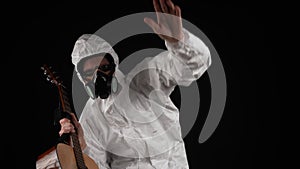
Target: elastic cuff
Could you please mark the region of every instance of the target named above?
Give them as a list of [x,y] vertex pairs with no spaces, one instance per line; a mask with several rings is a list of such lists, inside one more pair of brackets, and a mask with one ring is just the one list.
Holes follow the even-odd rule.
[[174,50],[174,49],[176,50],[184,48],[185,45],[189,38],[189,34],[187,30],[183,28],[182,30],[184,35],[183,39],[177,42],[173,43],[166,41],[165,42],[165,43],[168,49],[169,48],[170,50]]

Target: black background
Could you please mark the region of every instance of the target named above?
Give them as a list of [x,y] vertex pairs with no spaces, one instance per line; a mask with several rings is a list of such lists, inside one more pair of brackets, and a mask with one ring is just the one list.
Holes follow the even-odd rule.
[[[280,143],[279,112],[280,108],[277,90],[277,83],[276,79],[278,71],[272,47],[273,37],[272,33],[275,10],[270,5],[256,4],[236,4],[200,3],[196,1],[177,1],[175,3],[180,5],[182,10],[182,17],[196,25],[210,40],[219,54],[225,70],[227,83],[227,98],[225,110],[221,121],[213,135],[204,143],[200,144],[198,138],[209,108],[210,90],[209,78],[206,72],[197,82],[201,95],[201,105],[196,123],[184,139],[186,146],[190,168],[257,168],[261,167],[276,168],[280,166],[280,160],[278,153]],[[66,84],[70,84],[73,76],[73,67],[70,55],[76,40],[82,33],[93,33],[107,23],[125,15],[140,12],[153,12],[152,0],[123,2],[112,1],[103,3],[99,2],[47,3],[36,3],[32,4],[24,3],[11,3],[3,6],[8,11],[2,13],[2,59],[1,63],[3,99],[2,139],[5,159],[16,159],[10,168],[35,168],[36,157],[54,145],[57,138],[57,131],[53,125],[53,112],[58,103],[57,90],[45,81],[40,69],[41,65],[45,63],[53,66],[58,73],[63,77]],[[121,59],[138,50],[151,47],[165,48],[163,42],[154,34],[146,34],[129,38],[116,45],[115,49]],[[172,96],[176,105],[181,106],[179,101],[177,88]],[[141,39],[147,42],[141,44]]]

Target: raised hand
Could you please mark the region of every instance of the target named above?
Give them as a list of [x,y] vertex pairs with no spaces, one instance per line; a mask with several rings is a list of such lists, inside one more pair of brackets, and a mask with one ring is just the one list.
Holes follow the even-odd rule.
[[171,43],[175,43],[184,38],[182,30],[182,26],[181,11],[180,7],[176,5],[170,0],[153,0],[154,10],[155,8],[157,18],[157,22],[150,18],[146,17],[144,20],[145,23],[149,25],[156,34],[161,38]]

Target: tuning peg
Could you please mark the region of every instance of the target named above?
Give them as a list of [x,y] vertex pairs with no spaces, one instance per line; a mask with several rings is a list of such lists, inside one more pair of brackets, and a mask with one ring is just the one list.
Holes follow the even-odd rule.
[[51,75],[47,75],[47,78],[52,79],[53,79]]

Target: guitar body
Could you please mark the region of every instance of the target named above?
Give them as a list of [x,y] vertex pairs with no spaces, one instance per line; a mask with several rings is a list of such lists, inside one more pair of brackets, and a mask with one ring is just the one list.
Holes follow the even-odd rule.
[[[76,162],[76,161],[73,148],[69,145],[62,143],[58,143],[56,146],[56,150],[57,156],[59,160],[60,165],[62,169],[78,169]],[[83,153],[82,155],[83,155],[84,162],[87,168],[90,169],[99,169],[97,165],[90,157]]]

